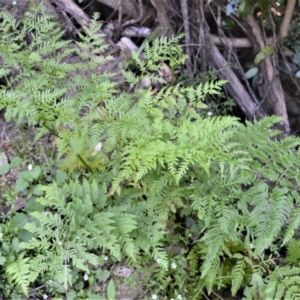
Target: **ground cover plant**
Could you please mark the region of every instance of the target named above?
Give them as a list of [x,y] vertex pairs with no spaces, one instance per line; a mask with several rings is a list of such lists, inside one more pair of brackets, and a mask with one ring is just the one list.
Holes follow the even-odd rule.
[[[300,293],[299,240],[300,205],[299,188],[299,139],[294,137],[278,138],[279,131],[272,130],[273,125],[281,120],[276,117],[241,124],[237,118],[225,116],[220,117],[208,114],[204,100],[207,95],[219,95],[225,81],[215,80],[200,83],[196,86],[185,86],[177,82],[169,83],[158,75],[166,62],[174,72],[186,61],[177,38],[159,38],[146,45],[142,56],[135,52],[122,71],[129,89],[121,88],[112,79],[112,74],[96,74],[97,66],[112,58],[101,56],[105,47],[96,18],[76,42],[64,40],[61,29],[51,16],[36,8],[26,14],[25,18],[19,22],[6,12],[1,12],[1,31],[0,44],[1,70],[0,109],[5,110],[6,121],[33,128],[37,131],[35,140],[48,136],[54,137],[55,152],[51,159],[51,173],[42,163],[30,164],[18,157],[1,165],[2,177],[15,169],[19,170],[18,179],[2,196],[2,203],[21,195],[25,198],[24,208],[2,214],[0,242],[0,292],[5,299],[26,299],[33,297],[40,299],[117,299],[116,287],[118,283],[112,272],[117,265],[125,265],[136,272],[134,279],[143,287],[136,296],[140,299],[263,299],[297,299]],[[158,84],[159,90],[137,88],[144,78]],[[66,58],[73,55],[81,58],[76,64],[66,62]]]

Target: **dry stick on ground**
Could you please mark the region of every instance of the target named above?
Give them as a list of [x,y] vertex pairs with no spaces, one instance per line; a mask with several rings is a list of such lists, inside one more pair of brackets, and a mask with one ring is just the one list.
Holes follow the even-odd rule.
[[59,7],[67,12],[72,15],[79,24],[83,26],[87,26],[88,27],[90,23],[90,19],[88,15],[82,11],[82,9],[76,4],[71,0],[54,0],[53,2]]

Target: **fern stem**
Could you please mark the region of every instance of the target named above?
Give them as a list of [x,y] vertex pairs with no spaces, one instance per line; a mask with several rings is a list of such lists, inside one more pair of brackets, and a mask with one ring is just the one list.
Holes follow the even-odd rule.
[[57,137],[58,137],[58,132],[52,129],[48,126],[45,124],[41,125],[43,126],[52,134]]
[[94,173],[92,169],[90,167],[81,156],[79,153],[77,156],[79,159],[84,165],[91,173]]

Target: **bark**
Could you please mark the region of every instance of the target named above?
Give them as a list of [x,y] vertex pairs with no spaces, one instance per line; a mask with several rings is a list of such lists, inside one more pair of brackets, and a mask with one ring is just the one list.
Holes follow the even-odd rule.
[[[267,113],[283,117],[283,121],[277,124],[276,127],[281,130],[286,134],[290,134],[290,126],[286,107],[284,94],[281,83],[279,78],[277,61],[272,57],[268,56],[260,63],[261,77],[261,85],[259,86],[259,90],[260,96],[262,100],[262,105]],[[247,16],[246,20],[248,27],[247,33],[250,40],[252,41],[255,52],[257,53],[263,49],[267,45],[264,41],[262,33],[256,21],[253,16]]]
[[250,120],[254,118],[259,119],[267,115],[266,114],[257,102],[256,104],[251,97],[234,72],[231,70],[229,65],[213,42],[211,37],[209,33],[209,29],[208,25],[203,18],[203,23],[200,29],[202,31],[201,34],[205,39],[206,55],[208,61],[216,70],[218,77],[222,79],[226,79],[229,81],[224,87],[226,91],[236,102],[241,109],[245,116]]
[[156,10],[159,27],[158,29],[159,29],[158,35],[161,36],[166,36],[170,37],[174,35],[174,32],[172,27],[169,21],[168,14],[163,2],[160,0],[150,0],[150,1]]

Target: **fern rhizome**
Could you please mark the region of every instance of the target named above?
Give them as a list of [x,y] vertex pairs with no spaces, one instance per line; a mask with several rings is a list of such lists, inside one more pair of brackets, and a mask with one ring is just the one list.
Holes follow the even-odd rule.
[[[185,59],[177,38],[161,38],[145,44],[143,55],[135,52],[122,70],[127,88],[121,90],[111,73],[97,74],[97,67],[114,58],[101,56],[106,47],[96,18],[80,37],[80,42],[66,41],[57,23],[48,15],[37,9],[29,12],[19,23],[7,12],[1,12],[0,60],[1,70],[0,109],[5,109],[6,120],[38,127],[37,139],[47,134],[56,135],[57,159],[63,161],[61,168],[68,171],[69,177],[63,182],[53,182],[42,187],[42,196],[36,199],[34,205],[3,220],[1,234],[1,281],[8,286],[13,286],[26,296],[38,283],[44,285],[45,292],[55,294],[60,287],[67,294],[79,275],[88,274],[103,264],[103,255],[108,256],[112,264],[126,260],[129,265],[140,270],[154,264],[152,276],[156,276],[155,292],[163,299],[171,298],[175,289],[185,299],[213,299],[219,291],[228,291],[232,300],[237,295],[246,299],[298,299],[300,294],[299,224],[300,220],[299,173],[300,163],[299,138],[291,137],[279,140],[272,127],[280,118],[272,117],[242,125],[236,118],[207,116],[203,102],[206,95],[219,94],[225,81],[211,81],[198,84],[197,88],[183,86],[179,83],[167,84],[158,74],[166,61],[173,70],[178,70]],[[184,278],[169,273],[170,258],[181,255]],[[145,78],[159,84],[159,90],[155,93],[150,89],[138,89],[139,83]],[[13,254],[9,253],[7,244],[16,239],[21,241]],[[180,255],[168,251],[168,245],[181,248]],[[139,72],[139,76],[129,70],[132,63]],[[68,63],[71,56],[79,58],[76,63]],[[179,219],[182,226],[180,230],[174,225]],[[4,293],[8,299],[11,295],[8,289]],[[178,281],[169,280],[173,275]]]

